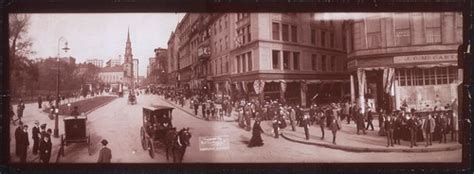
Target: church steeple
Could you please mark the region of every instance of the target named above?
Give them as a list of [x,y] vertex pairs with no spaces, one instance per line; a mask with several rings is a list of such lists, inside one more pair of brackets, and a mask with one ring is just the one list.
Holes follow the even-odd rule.
[[124,56],[125,58],[125,63],[129,62],[130,63],[131,63],[133,58],[131,45],[130,36],[129,27],[127,33],[127,38],[125,52]]
[[129,29],[128,27],[127,36],[127,43],[130,43],[130,37],[129,33]]
[[134,72],[133,65],[133,57],[131,43],[130,39],[130,35],[129,28],[127,30],[127,38],[125,51],[124,58],[125,59],[124,62],[123,67],[124,65],[125,76],[129,78],[133,79],[133,70]]

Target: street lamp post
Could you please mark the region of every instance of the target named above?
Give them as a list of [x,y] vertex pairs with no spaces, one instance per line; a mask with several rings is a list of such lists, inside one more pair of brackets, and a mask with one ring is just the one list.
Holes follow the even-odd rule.
[[[57,95],[56,102],[56,106],[55,115],[56,113],[55,122],[54,135],[52,135],[56,138],[59,138],[58,120],[59,118],[59,105],[60,101],[59,90],[60,69],[60,43],[64,38],[65,37],[60,37],[58,40],[58,49],[57,66],[57,91],[56,89]],[[66,53],[69,50],[67,40],[65,43],[65,47],[61,49],[63,49]]]

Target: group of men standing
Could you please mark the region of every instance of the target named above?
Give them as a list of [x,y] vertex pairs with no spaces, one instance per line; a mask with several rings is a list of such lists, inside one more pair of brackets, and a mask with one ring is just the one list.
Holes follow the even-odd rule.
[[[51,133],[52,133],[51,129],[46,130],[46,124],[42,124],[40,127],[39,121],[35,121],[32,131],[33,147],[32,151],[33,155],[38,155],[41,162],[45,163],[49,163],[51,155],[52,144],[51,141]],[[28,125],[24,124],[21,121],[20,124],[15,131],[16,154],[20,159],[20,163],[26,163],[28,148],[30,144],[28,134]]]

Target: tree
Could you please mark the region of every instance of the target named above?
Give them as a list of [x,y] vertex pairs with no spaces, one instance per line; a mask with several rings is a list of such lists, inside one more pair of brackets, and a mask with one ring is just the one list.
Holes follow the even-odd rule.
[[10,81],[11,87],[13,94],[30,89],[34,89],[35,82],[37,82],[38,76],[38,68],[34,65],[33,61],[28,59],[27,57],[35,53],[31,49],[32,44],[31,39],[27,37],[27,33],[30,20],[30,15],[14,13],[9,15],[9,51],[10,63],[9,61],[10,69]]

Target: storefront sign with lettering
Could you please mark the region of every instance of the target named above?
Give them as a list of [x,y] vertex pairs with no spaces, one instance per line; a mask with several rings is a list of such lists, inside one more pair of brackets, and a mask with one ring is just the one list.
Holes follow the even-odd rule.
[[456,61],[457,59],[457,55],[455,54],[434,54],[432,55],[421,55],[403,56],[398,56],[394,57],[394,63],[411,63],[430,62],[451,61]]

